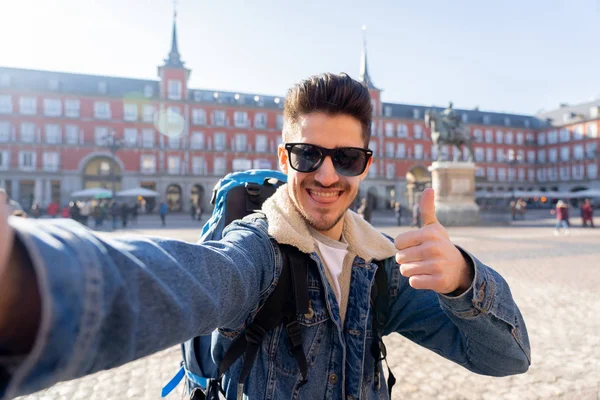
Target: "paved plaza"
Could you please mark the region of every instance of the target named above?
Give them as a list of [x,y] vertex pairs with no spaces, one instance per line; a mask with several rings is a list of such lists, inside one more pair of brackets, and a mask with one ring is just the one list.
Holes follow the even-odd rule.
[[[600,265],[600,228],[592,229],[572,228],[569,236],[554,237],[552,219],[519,221],[509,226],[489,226],[448,229],[455,243],[463,246],[502,274],[509,283],[527,324],[531,341],[533,364],[526,374],[504,378],[479,377],[396,334],[386,338],[390,365],[398,381],[394,389],[393,399],[524,399],[555,399],[600,400]],[[36,394],[22,397],[23,400],[95,399],[100,400],[127,399],[159,399],[161,386],[167,382],[178,369],[180,358],[179,348],[175,347],[113,370],[99,373],[85,378],[60,384]],[[169,217],[166,228],[158,228],[158,217],[146,216],[139,221],[137,227],[106,234],[113,236],[136,233],[173,237],[189,241],[196,241],[202,224],[180,216]],[[391,235],[415,228],[390,226],[391,214],[378,214],[373,223],[382,226],[382,230]],[[173,400],[182,398],[181,386],[167,398]]]

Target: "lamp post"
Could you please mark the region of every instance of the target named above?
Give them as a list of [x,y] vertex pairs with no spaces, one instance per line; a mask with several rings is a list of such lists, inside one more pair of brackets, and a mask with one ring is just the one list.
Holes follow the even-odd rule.
[[123,138],[116,138],[116,131],[112,130],[106,137],[105,146],[111,153],[111,162],[109,166],[109,173],[111,184],[111,189],[112,199],[114,200],[116,193],[116,176],[114,167],[116,163],[116,154],[123,146]]

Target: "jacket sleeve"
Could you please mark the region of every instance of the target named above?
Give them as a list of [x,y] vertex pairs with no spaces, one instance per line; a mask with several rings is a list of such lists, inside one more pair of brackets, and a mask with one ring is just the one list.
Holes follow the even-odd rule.
[[0,377],[0,398],[10,398],[40,390],[56,383],[118,366],[182,342],[200,334],[208,334],[218,327],[233,328],[241,325],[274,280],[274,252],[265,228],[258,223],[236,222],[234,227],[227,230],[223,240],[194,244],[162,238],[129,237],[121,239],[111,239],[96,234],[79,224],[71,221],[40,222],[10,217],[9,224],[15,228],[18,240],[25,246],[36,275],[41,297],[41,323],[33,348],[17,366],[0,365],[11,372]]
[[470,254],[460,249],[463,254],[474,265],[475,275],[471,288],[458,297],[439,295],[429,290],[416,290],[409,285],[408,280],[400,274],[398,264],[391,262],[393,266],[390,272],[392,279],[390,286],[392,302],[385,333],[397,332],[411,340],[476,373],[494,376],[504,376],[526,372],[531,362],[529,339],[523,318],[512,297],[508,284],[497,272],[483,264]]

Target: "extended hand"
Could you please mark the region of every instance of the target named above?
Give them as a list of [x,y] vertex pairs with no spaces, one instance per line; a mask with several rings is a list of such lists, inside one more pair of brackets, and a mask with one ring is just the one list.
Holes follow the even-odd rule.
[[445,229],[436,218],[434,202],[434,189],[426,189],[422,194],[419,205],[423,227],[416,231],[406,232],[397,236],[394,242],[397,249],[396,260],[400,265],[402,275],[409,278],[409,284],[416,289],[429,289],[438,293],[456,295],[461,294],[471,286],[474,272],[461,253],[450,240],[448,234]]

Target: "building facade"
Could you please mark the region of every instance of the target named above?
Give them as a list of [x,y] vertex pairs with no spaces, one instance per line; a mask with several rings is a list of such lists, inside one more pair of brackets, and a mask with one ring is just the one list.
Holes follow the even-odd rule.
[[[277,168],[276,150],[281,141],[283,97],[188,88],[191,71],[182,61],[178,48],[176,25],[174,21],[170,54],[159,68],[157,81],[0,67],[0,187],[6,188],[10,195],[26,207],[38,202],[43,208],[51,202],[68,203],[72,191],[99,186],[119,190],[140,186],[160,192],[158,201],[166,201],[172,211],[187,211],[194,202],[209,208],[210,193],[219,179],[229,172],[257,168]],[[507,114],[476,110],[455,110],[472,133],[478,191],[488,193],[515,190],[576,190],[598,188],[600,100],[574,106],[568,106],[537,116]],[[382,102],[381,93],[369,76],[365,44],[362,53],[360,78],[369,88],[374,108],[371,144],[375,157],[360,196],[370,196],[378,207],[387,207],[394,199],[410,206],[431,182],[427,168],[435,157],[424,115],[427,110],[441,108]]]

